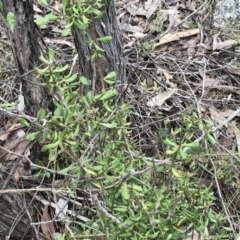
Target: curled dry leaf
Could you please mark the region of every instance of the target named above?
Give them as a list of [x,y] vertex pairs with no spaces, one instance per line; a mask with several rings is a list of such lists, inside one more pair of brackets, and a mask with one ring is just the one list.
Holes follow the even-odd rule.
[[164,92],[160,92],[155,96],[147,102],[147,106],[151,107],[158,106],[158,107],[162,106],[162,105],[166,100],[170,98],[175,91],[175,89],[171,89],[169,90]]
[[4,154],[4,156],[2,156],[1,161],[6,161],[13,160],[26,151],[28,151],[27,150],[29,146],[29,142],[25,140],[24,141],[25,132],[21,129],[17,130],[14,135],[9,139],[6,142],[3,146],[2,150],[1,148],[0,151],[1,155]]
[[21,177],[24,176],[30,176],[31,174],[30,164],[28,162],[25,158],[21,158],[18,162],[17,166],[14,172],[14,178],[17,183],[18,183]]
[[167,34],[160,39],[158,43],[154,44],[154,47],[160,46],[160,45],[174,41],[179,40],[182,38],[186,37],[200,33],[200,30],[197,28],[193,28],[195,29],[189,29],[184,31],[174,32],[176,33],[171,33]]
[[127,4],[127,10],[130,14],[134,16],[137,15],[145,16],[147,15],[147,11],[142,7],[136,6],[136,5],[132,3],[128,3],[130,4]]
[[57,203],[57,206],[55,210],[56,216],[57,214],[60,219],[64,219],[66,215],[68,208],[68,201],[62,198],[60,198]]
[[220,81],[219,80],[215,78],[211,78],[207,75],[204,73],[204,71],[199,70],[199,73],[202,78],[204,82],[204,86],[206,87],[219,85],[220,83]]
[[129,24],[124,24],[126,23],[122,24],[121,23],[120,28],[124,31],[136,33],[142,32],[144,31],[141,27],[137,26],[133,26]]
[[161,0],[152,0],[145,2],[145,8],[147,11],[146,17],[149,18],[153,15],[156,10],[161,6]]
[[39,8],[38,7],[36,4],[33,4],[33,8],[34,12],[42,13],[42,10]]
[[[45,239],[47,240],[51,240],[52,238],[52,234],[55,233],[55,229],[53,223],[52,221],[51,223],[51,219],[50,216],[48,212],[48,205],[45,205],[43,209],[42,210],[43,212],[41,220],[41,226],[42,232],[44,236]],[[43,223],[46,222],[48,223]]]
[[173,76],[170,74],[164,69],[160,67],[157,67],[156,75],[157,74],[163,73],[166,79],[166,83],[169,84],[170,87],[172,88],[176,88],[177,86],[178,85],[170,81],[171,80],[173,79]]
[[214,35],[213,46],[213,50],[229,49],[230,48],[234,46],[239,43],[238,41],[234,40],[227,40],[222,42],[215,36]]
[[3,141],[7,140],[8,137],[11,132],[15,129],[21,126],[22,125],[17,123],[15,124],[11,124],[9,127],[8,122],[5,127],[1,129],[0,134],[0,141]]

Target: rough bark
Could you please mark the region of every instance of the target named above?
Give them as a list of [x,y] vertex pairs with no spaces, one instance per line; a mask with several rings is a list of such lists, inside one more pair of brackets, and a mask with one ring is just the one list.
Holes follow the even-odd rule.
[[37,80],[37,75],[34,69],[40,64],[39,57],[41,54],[41,49],[39,43],[43,43],[40,32],[34,22],[33,16],[33,0],[2,0],[3,8],[3,15],[5,19],[9,12],[13,12],[15,16],[15,25],[13,34],[9,29],[9,37],[12,44],[12,48],[15,59],[20,75],[20,80],[22,83],[22,90],[24,98],[26,111],[30,116],[35,116],[40,108],[48,109],[50,103],[47,91],[39,85],[40,83],[38,79]]
[[[9,193],[5,193],[0,195],[0,235],[5,235],[9,237],[8,239],[31,239],[32,232],[31,234],[29,215],[28,217],[27,210],[29,213],[31,216],[31,205],[29,204],[30,200],[29,196],[25,194]],[[1,189],[6,179],[1,171],[0,174],[0,187]],[[12,188],[13,189],[17,187],[11,182],[8,184],[8,188]]]
[[[103,88],[103,83],[102,79],[107,73],[111,71],[115,71],[117,75],[117,79],[121,81],[116,85],[121,86],[125,83],[126,77],[126,68],[125,61],[123,55],[122,38],[120,30],[118,24],[116,16],[115,8],[113,0],[103,0],[104,5],[102,9],[104,16],[100,20],[93,19],[91,24],[86,34],[82,34],[78,29],[74,28],[73,33],[75,43],[79,57],[80,74],[92,81],[92,89],[97,91]],[[101,48],[102,48],[106,51],[102,54],[103,58],[92,61],[91,59],[92,53],[87,42],[89,38],[95,40],[105,36],[112,36],[112,40],[110,44],[103,44],[99,43]],[[119,91],[122,87],[118,87]],[[87,90],[84,88],[83,92]],[[104,87],[107,87],[105,83]]]
[[[9,12],[13,12],[15,16],[15,23],[14,32],[8,31],[13,53],[19,73],[22,86],[22,95],[24,96],[25,106],[25,112],[31,116],[35,116],[40,108],[50,109],[49,104],[51,104],[47,91],[41,86],[34,69],[40,64],[39,57],[41,53],[39,42],[41,42],[41,36],[36,25],[35,25],[33,17],[33,0],[2,0],[3,8],[3,16],[6,20],[6,17]],[[0,208],[1,212],[0,217],[0,235],[6,235],[11,237],[8,239],[30,239],[31,236],[25,235],[29,233],[30,226],[31,210],[30,200],[28,194],[4,193],[6,194],[0,194]],[[0,176],[0,190],[4,183],[5,179]],[[9,184],[6,188],[16,188],[15,184]]]

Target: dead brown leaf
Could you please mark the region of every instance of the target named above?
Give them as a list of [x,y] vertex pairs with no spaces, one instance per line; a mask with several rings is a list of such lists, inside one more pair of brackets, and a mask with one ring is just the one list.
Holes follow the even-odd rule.
[[30,172],[31,172],[29,164],[25,158],[21,158],[14,172],[14,177],[16,182],[18,183],[21,177],[24,176],[30,176]]
[[220,83],[221,82],[217,79],[213,78],[211,78],[207,75],[206,75],[204,71],[200,70],[199,69],[199,73],[202,78],[204,82],[204,86],[206,87],[219,85]]
[[193,29],[190,29],[178,32],[172,33],[167,34],[160,39],[158,43],[154,44],[154,47],[160,46],[160,45],[174,41],[180,40],[182,38],[197,34],[201,31],[197,28]]
[[[48,205],[45,205],[43,209],[42,210],[43,212],[41,222],[41,228],[45,239],[47,240],[51,240],[52,238],[52,234],[55,233],[55,229],[53,223],[52,221],[51,223],[51,219],[48,212]],[[48,223],[43,223],[46,222]]]
[[228,40],[221,42],[222,41],[218,38],[216,37],[218,36],[213,36],[214,40],[213,41],[213,50],[219,50],[228,49],[234,46],[239,43],[238,41],[234,40]]
[[[235,111],[230,109],[228,109],[224,111],[221,111],[221,115],[226,118],[233,114]],[[236,115],[239,116],[240,116],[240,114]]]
[[10,126],[6,124],[6,125],[3,129],[2,127],[2,131],[0,133],[0,141],[5,141],[8,137],[9,135],[12,131],[22,125],[20,124],[11,124]]
[[196,9],[197,2],[196,1],[188,0],[186,2],[186,8],[192,11],[195,11]]
[[166,79],[166,83],[170,85],[171,88],[176,88],[177,86],[178,85],[170,81],[174,78],[173,77],[172,75],[168,73],[168,71],[160,67],[157,67],[156,74],[158,74],[163,73]]
[[136,6],[136,5],[132,3],[128,3],[127,6],[127,8],[126,8],[129,13],[133,16],[138,15],[142,16],[146,16],[147,15],[147,11],[141,6]]
[[161,92],[159,93],[147,102],[147,106],[152,107],[156,106],[161,107],[164,102],[172,96],[172,95],[175,91],[175,89],[170,89],[170,90],[163,92]]
[[140,31],[140,33],[144,31],[141,27],[137,26],[133,26],[130,24],[121,24],[120,27],[123,31],[131,32],[135,33],[139,33]]
[[33,4],[33,8],[34,12],[42,13],[42,10],[39,8],[38,7],[36,4]]
[[6,161],[13,160],[25,152],[28,152],[29,154],[29,142],[24,139],[25,135],[25,133],[22,129],[18,129],[10,139],[6,140],[6,142],[0,150],[0,154],[2,155],[4,154],[6,155],[2,156],[1,161]]
[[149,0],[151,1],[147,1],[145,4],[145,8],[147,11],[146,17],[149,18],[153,15],[156,10],[161,6],[161,0]]

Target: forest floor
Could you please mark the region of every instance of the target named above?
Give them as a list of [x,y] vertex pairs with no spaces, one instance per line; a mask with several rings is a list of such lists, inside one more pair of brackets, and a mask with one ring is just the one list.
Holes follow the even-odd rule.
[[[132,113],[131,122],[139,128],[134,132],[140,149],[149,156],[166,156],[166,149],[161,139],[172,133],[169,129],[180,128],[185,132],[187,127],[186,115],[195,119],[194,115],[203,122],[211,122],[212,134],[215,140],[214,147],[205,142],[205,149],[197,149],[193,158],[188,159],[183,171],[212,187],[218,200],[217,207],[234,221],[233,225],[239,221],[239,189],[240,177],[239,173],[240,161],[240,111],[239,107],[240,99],[240,66],[239,43],[240,39],[239,20],[223,6],[226,1],[222,1],[222,8],[217,6],[216,1],[199,1],[195,0],[177,1],[162,1],[158,0],[138,1],[126,1],[116,1],[117,12],[124,39],[124,50],[128,66],[128,75],[130,84],[129,91],[129,102],[132,107]],[[193,161],[197,161],[201,170],[197,173]],[[199,135],[197,126],[195,134]]]

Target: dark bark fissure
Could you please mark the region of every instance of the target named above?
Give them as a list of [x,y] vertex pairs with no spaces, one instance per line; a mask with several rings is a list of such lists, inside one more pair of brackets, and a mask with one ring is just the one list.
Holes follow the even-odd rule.
[[[102,89],[103,78],[107,73],[111,71],[116,71],[117,79],[121,82],[117,83],[119,91],[126,80],[126,66],[123,55],[122,39],[120,30],[117,21],[115,9],[114,2],[113,0],[103,0],[104,6],[102,10],[104,13],[104,17],[98,20],[92,19],[93,21],[88,29],[86,34],[83,34],[75,28],[73,30],[74,39],[77,50],[79,56],[79,60],[80,74],[92,81],[92,90],[98,90]],[[105,37],[103,36],[112,36],[112,41],[108,44],[103,44],[97,43],[106,51],[102,54],[103,58],[92,61],[91,59],[92,53],[87,42],[89,39],[93,39],[95,42],[97,38]],[[83,92],[86,91],[85,86]],[[104,87],[107,87],[106,83]]]
[[32,116],[36,116],[37,112],[41,107],[47,110],[50,108],[50,103],[48,94],[47,90],[40,86],[40,82],[37,78],[37,74],[34,69],[40,64],[39,56],[41,55],[41,51],[40,47],[39,42],[43,41],[40,33],[37,27],[34,22],[33,15],[33,0],[28,0],[24,1],[20,0],[8,1],[10,0],[2,0],[3,6],[3,14],[6,19],[8,12],[13,12],[15,16],[15,23],[14,32],[12,33],[9,31],[10,38],[12,42],[13,53],[16,61],[20,76],[20,80],[22,83],[22,90],[25,102],[25,107],[28,114]]
[[[41,107],[48,111],[51,102],[47,90],[40,86],[40,82],[34,69],[41,63],[39,59],[41,52],[39,42],[42,41],[41,36],[37,27],[34,22],[33,13],[33,0],[11,0],[13,1],[6,0],[2,0],[3,8],[3,16],[6,20],[6,17],[9,12],[13,12],[15,17],[15,23],[14,32],[8,31],[10,40],[12,44],[12,50],[16,63],[20,77],[20,79],[22,86],[22,95],[24,96],[25,108],[25,112],[29,115],[36,116],[38,111]],[[30,225],[32,208],[31,201],[31,197],[26,193],[19,194],[15,193],[8,193],[4,194],[0,194],[0,204],[1,208],[0,221],[0,234],[9,236],[12,239],[30,239],[32,236],[32,230]],[[12,179],[6,188],[12,188],[14,189],[20,187],[14,184]],[[4,185],[6,178],[0,176],[0,190]]]
[[[30,228],[30,223],[31,221],[28,216],[27,211],[31,213],[32,212],[32,208],[30,204],[30,197],[26,194],[9,193],[5,193],[0,195],[0,235],[6,235],[10,237],[9,239],[30,239],[32,232]],[[6,180],[3,173],[0,171],[0,189],[2,188]],[[8,187],[13,189],[17,187],[13,183],[9,183]]]

